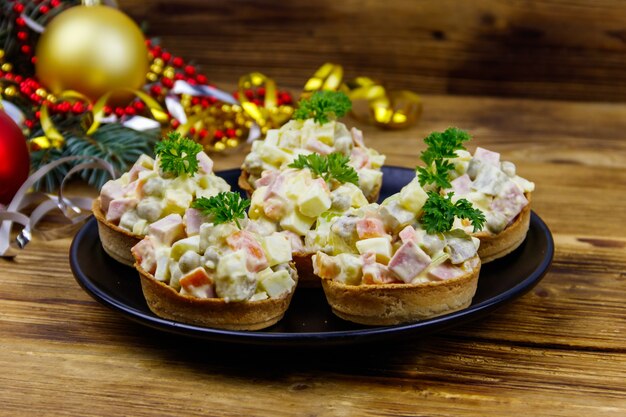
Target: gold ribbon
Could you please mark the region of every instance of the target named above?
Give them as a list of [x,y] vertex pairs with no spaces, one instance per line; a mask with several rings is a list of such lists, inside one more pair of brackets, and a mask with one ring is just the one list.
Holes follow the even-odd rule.
[[[130,89],[119,89],[108,93],[99,98],[93,105],[91,112],[93,116],[93,120],[90,125],[86,130],[86,135],[93,135],[98,129],[105,114],[105,105],[112,94],[120,91],[129,92],[144,102],[150,111],[155,120],[161,123],[166,122],[169,117],[157,101],[142,91]],[[60,148],[64,145],[65,141],[63,136],[54,125],[49,113],[48,106],[44,104],[40,109],[40,119],[41,125],[44,135],[33,138],[29,140],[30,144],[38,149]],[[57,96],[57,100],[64,99],[71,102],[81,101],[89,105],[90,100],[84,95],[76,91],[69,90],[63,92]]]
[[[289,120],[293,112],[293,107],[286,105],[277,106],[277,93],[276,84],[274,80],[257,71],[243,76],[239,80],[238,87],[240,104],[246,114],[250,116],[259,126],[263,134],[269,129],[279,127]],[[247,98],[245,91],[251,88],[257,88],[265,86],[265,96],[263,105],[260,106],[254,103]]]
[[394,91],[388,92],[381,83],[367,77],[357,77],[350,81],[342,83],[343,68],[339,65],[325,62],[306,83],[303,90],[302,97],[307,97],[315,91],[324,90],[343,91],[350,98],[353,103],[352,115],[359,120],[368,123],[384,128],[393,129],[399,129],[408,127],[417,122],[422,112],[422,103],[420,97],[416,94],[407,90]]

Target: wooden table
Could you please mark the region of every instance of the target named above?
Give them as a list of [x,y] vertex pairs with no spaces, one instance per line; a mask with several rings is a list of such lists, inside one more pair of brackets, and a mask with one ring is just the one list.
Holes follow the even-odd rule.
[[[388,164],[415,167],[425,134],[453,125],[469,130],[475,137],[471,146],[480,145],[499,152],[517,164],[519,173],[537,183],[532,209],[550,226],[557,247],[551,270],[533,291],[482,320],[432,336],[386,346],[362,346],[339,350],[281,350],[228,347],[166,334],[137,325],[93,301],[75,282],[68,264],[69,238],[50,242],[36,240],[13,261],[0,260],[0,416],[69,416],[122,415],[145,416],[255,415],[278,416],[403,416],[486,415],[625,416],[626,408],[626,105],[506,99],[427,96],[421,124],[410,130],[389,132],[362,125],[368,143],[388,155]],[[238,166],[243,154],[215,158],[218,170]]]

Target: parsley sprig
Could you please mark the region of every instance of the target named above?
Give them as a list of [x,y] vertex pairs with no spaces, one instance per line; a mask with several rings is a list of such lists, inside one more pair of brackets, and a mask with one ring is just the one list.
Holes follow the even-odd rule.
[[305,120],[311,118],[321,125],[327,123],[332,119],[336,119],[344,116],[352,108],[352,103],[346,94],[342,92],[326,91],[317,91],[309,98],[298,101],[298,107],[294,113],[293,118],[297,120]]
[[198,162],[196,158],[197,154],[202,151],[202,146],[190,139],[182,137],[179,132],[169,132],[166,138],[161,141],[156,143],[155,148],[155,153],[160,159],[161,169],[165,172],[170,172],[180,176],[185,173],[191,175],[195,174],[198,170]]
[[332,180],[342,183],[352,183],[358,186],[358,175],[355,169],[348,164],[350,158],[338,152],[335,152],[325,156],[314,153],[307,155],[300,155],[288,166],[292,168],[301,169],[307,168],[315,175],[323,179],[329,184]]
[[473,208],[472,203],[465,199],[459,199],[455,204],[452,200],[453,192],[449,192],[445,197],[434,191],[427,192],[428,198],[423,207],[423,214],[420,220],[427,233],[441,233],[449,231],[452,228],[455,217],[469,220],[472,224],[474,233],[481,230],[486,220],[484,215],[480,210]]
[[465,149],[463,143],[471,139],[468,133],[458,128],[451,127],[442,132],[434,132],[427,136],[424,141],[429,147],[421,153],[420,158],[426,165],[425,167],[417,167],[418,177],[421,187],[432,183],[436,189],[447,188],[451,187],[449,179],[449,172],[454,169],[454,165],[447,159],[456,157],[456,151]]
[[245,211],[250,205],[250,200],[242,198],[240,194],[236,192],[222,192],[208,198],[204,197],[197,199],[192,203],[191,207],[199,210],[204,214],[211,217],[215,224],[220,224],[233,221],[241,231],[241,226],[238,219],[245,219]]

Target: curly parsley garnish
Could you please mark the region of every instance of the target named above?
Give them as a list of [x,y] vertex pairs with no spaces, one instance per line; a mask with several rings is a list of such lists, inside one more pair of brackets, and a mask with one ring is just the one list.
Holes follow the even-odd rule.
[[182,137],[179,132],[169,132],[166,138],[161,141],[156,143],[155,148],[155,153],[160,159],[161,169],[165,172],[170,172],[180,176],[185,173],[191,175],[195,174],[198,170],[198,162],[196,158],[197,154],[202,151],[202,146],[190,139]]
[[421,153],[420,158],[426,165],[426,167],[417,167],[418,177],[421,187],[432,183],[436,189],[447,188],[451,187],[449,179],[449,172],[454,169],[454,165],[446,159],[457,157],[456,151],[465,149],[462,143],[471,139],[468,133],[457,128],[451,127],[442,132],[434,132],[427,136],[424,141],[429,147]]
[[352,103],[346,94],[342,92],[326,91],[316,91],[310,98],[299,100],[298,107],[294,113],[293,118],[297,120],[305,120],[311,118],[321,125],[329,122],[331,118],[336,119],[344,116],[352,108]]
[[302,169],[307,168],[315,175],[323,179],[328,183],[334,180],[341,183],[352,183],[358,186],[358,175],[355,169],[348,164],[350,158],[338,152],[334,152],[326,156],[322,156],[315,153],[307,155],[300,154],[297,159],[287,166],[293,168]]
[[236,192],[221,192],[218,194],[208,198],[204,197],[197,199],[192,203],[191,207],[199,210],[204,214],[211,217],[215,224],[220,224],[233,221],[241,231],[241,226],[238,219],[245,219],[245,211],[250,205],[250,200],[242,198],[240,194]]
[[445,197],[434,191],[429,191],[427,200],[423,207],[423,214],[420,221],[428,233],[441,233],[449,231],[452,228],[455,217],[469,220],[472,224],[474,233],[481,230],[486,220],[484,215],[480,210],[473,208],[472,203],[465,199],[459,199],[455,204],[452,200],[453,193],[448,193]]

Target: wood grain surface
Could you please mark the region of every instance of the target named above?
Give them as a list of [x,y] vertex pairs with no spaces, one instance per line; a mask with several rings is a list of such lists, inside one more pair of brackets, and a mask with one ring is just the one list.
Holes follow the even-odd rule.
[[[517,164],[519,173],[538,184],[533,197],[534,210],[547,222],[554,236],[557,251],[550,271],[533,291],[482,320],[428,337],[385,345],[310,350],[232,347],[169,335],[136,324],[96,303],[76,283],[67,264],[70,238],[54,241],[34,240],[14,261],[0,260],[0,415],[7,416],[253,416],[506,416],[520,414],[531,416],[626,416],[626,147],[626,105],[510,99],[426,96],[422,123],[407,131],[384,131],[363,125],[367,142],[388,155],[389,165],[416,166],[424,134],[455,124],[474,134],[473,144],[498,151]],[[242,153],[215,158],[217,169],[236,167],[244,157]]]
[[626,101],[626,7],[622,0],[385,0],[290,0],[286,1],[268,0],[121,0],[119,5],[135,19],[143,22],[149,36],[161,37],[163,45],[176,53],[201,65],[211,79],[237,81],[238,77],[253,71],[260,71],[276,79],[279,84],[299,89],[318,66],[327,61],[343,64],[348,78],[363,75],[383,80],[393,89],[409,89],[420,93],[488,95],[600,101]]

